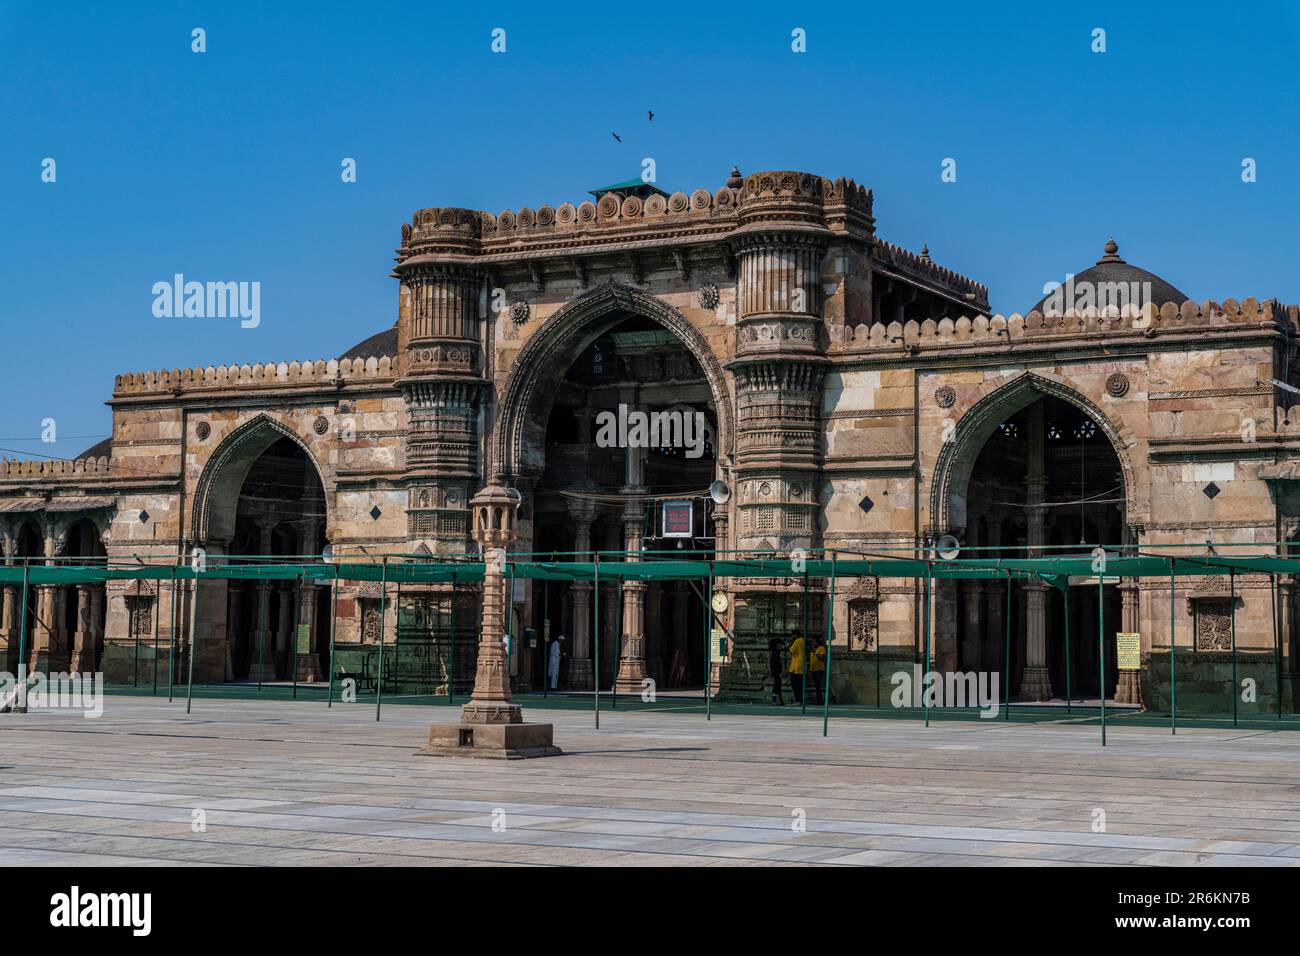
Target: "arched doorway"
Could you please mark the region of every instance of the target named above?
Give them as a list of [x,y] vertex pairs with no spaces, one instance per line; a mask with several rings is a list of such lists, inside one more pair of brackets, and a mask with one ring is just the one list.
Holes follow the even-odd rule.
[[[58,663],[73,671],[96,671],[102,658],[106,607],[104,583],[83,583],[63,587],[61,599],[56,606],[60,606],[60,631],[67,636],[66,656],[61,656]],[[63,553],[76,565],[103,565],[106,561],[106,551],[103,545],[100,530],[89,517],[79,517],[69,529]],[[157,635],[150,618],[149,640],[155,640]],[[153,660],[152,654],[148,660],[151,668]]]
[[[192,525],[194,537],[215,555],[226,555],[232,563],[263,563],[270,559],[317,560],[326,544],[331,488],[304,444],[287,426],[263,414],[228,435],[210,457],[196,488]],[[205,581],[198,593],[200,638],[207,636],[221,654],[196,652],[195,679],[207,681],[296,679],[303,682],[322,679],[329,643],[330,586],[259,580]]]
[[[987,557],[1089,555],[1097,546],[1116,547],[1127,545],[1124,468],[1098,415],[1058,396],[1040,394],[1000,419],[973,460],[965,493],[965,543]],[[963,669],[1003,670],[1006,665],[1006,627],[1010,623],[1010,677],[1012,698],[1029,701],[1065,698],[1067,680],[1073,699],[1095,699],[1103,692],[1112,698],[1118,681],[1114,635],[1124,629],[1121,584],[1115,579],[1075,579],[1069,592],[1068,653],[1066,647],[1066,594],[1043,583],[1013,581],[1009,623],[1006,619],[1006,585],[1001,582],[968,582],[957,587],[959,631],[958,658]],[[1106,675],[1099,674],[1099,627],[1105,643]]]
[[[280,436],[254,459],[239,489],[234,508],[234,534],[229,556],[233,563],[258,563],[277,558],[291,564],[317,559],[325,542],[325,503],[323,486],[315,466],[295,439]],[[319,612],[323,602],[328,607],[328,588],[311,584],[298,585],[290,581],[232,580],[227,595],[227,636],[234,680],[318,679],[328,644],[328,628],[314,625],[329,618]]]
[[[672,549],[687,557],[712,549],[712,502],[705,493],[711,481],[726,471],[731,418],[720,368],[702,335],[678,312],[640,291],[611,284],[572,302],[553,317],[519,354],[506,389],[493,441],[491,472],[500,482],[527,490],[519,550],[549,553],[631,552]],[[531,686],[540,687],[546,672],[548,623],[551,637],[566,636],[564,686],[589,690],[593,681],[639,692],[647,676],[661,689],[704,685],[704,594],[702,588],[632,581],[623,583],[559,583],[534,587],[528,620],[538,639],[527,658]],[[690,528],[682,538],[665,531],[662,506],[665,500],[689,502]],[[599,641],[600,672],[595,674],[595,645]]]

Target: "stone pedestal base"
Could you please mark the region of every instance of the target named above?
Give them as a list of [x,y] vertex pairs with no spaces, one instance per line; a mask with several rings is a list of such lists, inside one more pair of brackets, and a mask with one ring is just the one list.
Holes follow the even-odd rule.
[[1023,701],[1046,701],[1051,699],[1052,695],[1049,673],[1046,667],[1026,667],[1023,672],[1019,695],[1019,699]]
[[297,679],[301,682],[321,682],[325,680],[324,673],[319,664],[318,655],[314,653],[298,653],[297,658]]
[[553,744],[553,725],[537,723],[475,723],[464,722],[457,724],[430,724],[427,746],[416,753],[420,755],[490,758],[499,759],[521,759],[559,755],[563,752]]
[[1139,670],[1120,670],[1114,701],[1118,704],[1128,704],[1137,705],[1141,703],[1140,693]]
[[568,683],[568,689],[573,690],[588,691],[592,689],[594,678],[593,661],[589,658],[586,659],[572,659],[569,664]]

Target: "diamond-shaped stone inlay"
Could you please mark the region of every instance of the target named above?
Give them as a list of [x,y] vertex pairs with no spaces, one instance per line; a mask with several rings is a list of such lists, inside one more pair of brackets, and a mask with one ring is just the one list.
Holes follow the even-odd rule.
[[1203,493],[1212,500],[1217,497],[1221,490],[1215,483],[1211,482],[1203,489]]
[[148,511],[142,510],[139,515],[139,519],[142,524],[147,524],[150,518]]
[[373,520],[377,520],[382,514],[382,510],[377,506],[373,506],[369,513]]
[[874,506],[874,503],[869,496],[864,496],[859,503],[859,507],[866,513],[870,512]]

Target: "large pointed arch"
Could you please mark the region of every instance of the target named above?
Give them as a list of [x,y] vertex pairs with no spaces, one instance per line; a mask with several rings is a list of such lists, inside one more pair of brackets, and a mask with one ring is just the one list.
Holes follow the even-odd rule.
[[1123,475],[1126,519],[1130,525],[1141,523],[1138,516],[1136,475],[1129,450],[1137,441],[1123,425],[1110,417],[1081,391],[1065,381],[1026,371],[984,395],[959,420],[950,440],[945,441],[936,461],[929,502],[931,528],[937,533],[963,531],[966,526],[966,498],[973,469],[980,453],[1002,421],[1044,396],[1054,396],[1078,408],[1091,418],[1107,437],[1120,463]]
[[228,544],[234,536],[235,513],[240,490],[257,459],[273,444],[283,438],[288,438],[300,448],[315,470],[324,491],[327,533],[336,526],[333,497],[334,485],[306,442],[289,426],[262,413],[232,431],[210,456],[196,485],[190,530],[192,541]]
[[606,331],[632,314],[653,320],[674,335],[698,362],[708,383],[718,425],[718,467],[728,467],[733,456],[734,432],[730,398],[723,369],[702,333],[682,313],[651,294],[632,287],[610,281],[569,302],[546,320],[516,357],[503,393],[491,443],[491,460],[487,473],[499,481],[535,473],[541,466],[526,444],[530,436],[544,435],[545,419],[529,424],[536,397],[554,390],[578,355]]

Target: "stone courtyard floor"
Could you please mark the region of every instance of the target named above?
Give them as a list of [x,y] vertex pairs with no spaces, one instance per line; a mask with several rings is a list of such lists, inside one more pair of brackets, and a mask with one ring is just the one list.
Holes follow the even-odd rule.
[[1300,862],[1300,734],[1286,731],[1179,728],[1111,726],[1104,751],[1094,725],[989,721],[839,720],[824,740],[817,718],[685,713],[651,707],[605,712],[595,732],[590,710],[532,709],[525,716],[551,720],[564,756],[526,762],[416,757],[430,721],[452,717],[450,707],[386,706],[378,723],[373,706],[197,698],[188,717],[183,702],[110,695],[102,718],[86,719],[71,710],[0,715],[0,854],[8,864],[47,865],[470,865],[762,865],[766,864],[1007,865],[1295,865]]

